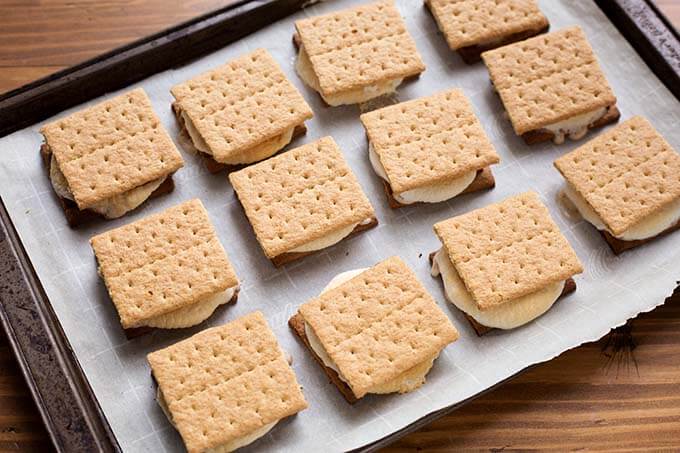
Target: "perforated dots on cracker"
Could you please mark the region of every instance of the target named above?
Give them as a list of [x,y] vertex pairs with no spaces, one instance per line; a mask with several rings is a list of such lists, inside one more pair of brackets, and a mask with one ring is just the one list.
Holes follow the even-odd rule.
[[391,207],[397,207],[418,202],[441,202],[460,194],[491,188],[495,183],[489,165],[499,162],[499,157],[474,113],[472,106],[461,90],[456,89],[386,107],[361,115],[369,143],[369,158],[375,171],[382,178]]
[[305,132],[304,121],[313,117],[311,109],[297,90],[290,82],[272,56],[265,49],[259,49],[234,60],[221,67],[200,75],[173,87],[171,91],[176,99],[173,109],[196,149],[215,162],[208,168],[218,170],[226,166],[234,166],[247,164],[265,159],[283,148],[296,136]]
[[267,322],[260,312],[255,312],[221,326],[207,329],[185,340],[148,355],[148,360],[158,386],[157,397],[159,404],[180,434],[188,452],[231,451],[249,444],[266,434],[281,420],[305,409],[307,405],[296,378]]
[[529,144],[550,140],[560,144],[566,137],[581,139],[589,129],[617,121],[620,115],[616,105],[616,99],[581,28],[571,27],[482,53],[482,58],[488,69],[492,82],[502,101],[516,134],[521,136]]
[[555,161],[555,165],[567,182],[564,193],[585,219],[595,226],[602,233],[614,252],[618,253],[680,228],[680,156],[644,117],[636,116],[601,135]]
[[318,92],[327,104],[334,106],[360,103],[394,91],[405,78],[416,76],[424,71],[425,67],[398,11],[391,0],[384,0],[320,16],[299,20],[295,24],[297,32],[294,39],[299,48],[296,70],[304,82]]
[[178,328],[193,326],[208,318],[218,306],[236,300],[239,287],[234,271],[200,200],[194,199],[132,223],[95,236],[90,241],[99,266],[99,272],[105,283],[110,296],[117,310],[124,329],[143,327]]
[[138,206],[152,195],[169,192],[173,188],[171,175],[183,165],[183,160],[153,110],[149,99],[142,89],[135,89],[43,126],[41,132],[46,140],[40,150],[48,171],[52,185],[66,213],[67,219],[72,226],[82,222],[95,214],[108,218],[117,218]]
[[443,348],[458,338],[457,331],[407,265],[399,257],[392,257],[370,268],[339,274],[318,297],[302,305],[296,315],[288,323],[308,347],[311,353],[347,399],[353,402],[369,393],[403,393],[412,391],[423,385],[427,374]]
[[277,266],[330,246],[353,234],[378,224],[372,207],[332,137],[325,137],[315,142],[296,148],[267,160],[230,174],[229,178],[265,255]]
[[540,10],[535,0],[424,0],[436,21],[450,48],[457,51],[466,63],[470,64],[479,61],[482,52],[493,49],[546,32],[550,26],[548,20]]
[[[554,284],[564,285],[567,279],[583,271],[580,262],[572,248],[552,219],[546,207],[534,192],[527,192],[505,200],[435,224],[434,229],[443,245],[443,257],[451,263],[459,279],[463,282],[466,293],[476,309],[482,312],[495,309],[504,304],[513,305],[521,298],[537,293]],[[563,286],[555,289],[553,299],[549,301],[548,307],[562,294]]]

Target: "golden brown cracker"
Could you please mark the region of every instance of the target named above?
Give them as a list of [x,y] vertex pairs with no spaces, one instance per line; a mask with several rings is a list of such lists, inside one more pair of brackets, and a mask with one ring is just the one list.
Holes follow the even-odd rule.
[[154,112],[149,99],[143,90],[139,88],[107,100],[43,126],[41,131],[67,182],[79,209],[84,210],[96,203],[126,192],[144,184],[171,174],[183,166],[183,159]]
[[268,324],[260,312],[254,312],[221,326],[208,329],[166,348],[149,354],[148,361],[172,417],[172,421],[180,433],[188,452],[203,452],[247,435],[267,425],[305,409],[307,405],[296,378]]
[[194,199],[132,223],[95,236],[90,241],[99,265],[99,270],[118,313],[124,328],[143,326],[145,320],[194,304],[207,297],[238,285],[238,280],[205,210],[200,200]]
[[434,229],[449,257],[478,307],[482,310],[537,291],[552,283],[565,280],[583,270],[579,259],[550,216],[549,212],[535,192],[525,192],[502,201],[435,224]]

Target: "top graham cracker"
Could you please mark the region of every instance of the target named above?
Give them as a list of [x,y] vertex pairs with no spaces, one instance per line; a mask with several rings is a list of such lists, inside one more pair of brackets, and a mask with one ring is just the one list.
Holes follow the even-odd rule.
[[482,58],[487,67],[493,84],[498,92],[516,133],[520,135],[566,119],[615,104],[616,99],[581,28],[574,26],[482,53]]
[[440,352],[445,346],[458,338],[458,333],[447,317],[405,263],[399,257],[391,257],[301,306],[299,312],[318,337],[325,350],[336,365],[356,396],[360,398],[374,387],[385,383]]
[[378,155],[388,177],[391,188],[396,193],[443,182],[459,177],[466,173],[484,168],[499,161],[499,157],[474,113],[472,106],[461,90],[455,89],[431,96],[393,105],[363,114],[360,118],[366,129],[369,141]]
[[295,24],[300,41],[309,56],[314,72],[319,80],[320,88],[323,95],[332,95],[386,81],[417,75],[426,69],[418,53],[416,46],[392,0],[384,0],[320,16],[299,20]]
[[90,240],[99,266],[99,270],[118,313],[124,328],[137,327],[149,319],[198,302],[204,298],[238,285],[234,271],[210,221],[206,210],[197,198],[132,223],[95,236]]
[[451,49],[456,50],[461,48],[484,44],[496,40],[502,40],[516,34],[529,31],[544,29],[550,24],[534,0],[425,0],[428,6]]
[[502,201],[435,224],[434,229],[444,246],[450,259],[478,307],[483,310],[538,291],[550,284],[565,280],[583,270],[579,259],[552,219],[547,209],[535,192],[527,192],[506,199]]
[[324,137],[318,141],[298,147],[287,152],[241,170],[230,173],[229,178],[251,224],[259,242],[268,258],[274,258],[290,250],[347,227],[375,217],[373,209],[338,147],[331,137]]
[[157,117],[145,92],[140,88],[110,99],[43,126],[41,132],[67,182],[77,204],[81,210],[157,179],[167,176],[183,166],[183,159]]
[[214,70],[207,72],[175,86],[171,90],[183,112],[187,114],[196,129],[208,145],[216,160],[220,161],[250,149],[302,123],[313,116],[312,110],[298,91],[287,78],[272,56],[265,49],[259,49],[242,56]]
[[252,433],[257,429],[303,410],[307,405],[293,371],[287,362],[274,335],[261,312],[254,312],[226,324],[205,330],[187,339],[161,350],[148,354],[148,360],[171,415],[173,423],[180,433],[189,453],[207,451]]
[[680,198],[680,156],[644,117],[636,116],[597,137],[555,161],[555,165],[570,185],[584,198],[614,235],[619,235],[638,222],[662,209],[670,203]]

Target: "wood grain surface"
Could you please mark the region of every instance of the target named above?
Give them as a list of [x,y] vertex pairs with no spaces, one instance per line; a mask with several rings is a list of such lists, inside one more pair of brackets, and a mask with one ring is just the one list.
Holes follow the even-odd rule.
[[[508,383],[395,443],[385,452],[483,450],[497,452],[515,450],[679,450],[680,440],[680,293],[676,293],[663,307],[641,316],[602,340],[567,352],[550,362],[530,369]],[[161,0],[0,0],[0,92],[6,91],[131,41],[226,4],[229,0],[187,0],[172,3]],[[0,451],[50,451],[51,445],[4,335],[0,332]],[[658,4],[676,26],[680,26],[680,0],[659,0]]]

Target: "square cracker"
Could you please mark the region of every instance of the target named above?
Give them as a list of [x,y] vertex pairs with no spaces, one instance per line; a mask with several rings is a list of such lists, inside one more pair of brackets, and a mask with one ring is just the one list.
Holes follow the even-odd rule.
[[491,41],[499,42],[494,47],[502,46],[502,41],[515,35],[534,31],[538,33],[549,26],[548,20],[539,8],[535,0],[426,0],[426,3],[451,49],[456,50],[463,48],[487,43]]
[[525,192],[502,201],[435,224],[434,229],[471,296],[481,311],[540,290],[552,283],[565,280],[583,270],[577,256],[550,216],[548,211],[535,192]]
[[398,193],[434,184],[444,183],[472,171],[480,170],[499,161],[499,157],[475,115],[472,106],[461,90],[457,89],[386,107],[361,115],[360,119],[364,125],[369,140],[383,165],[393,192]]
[[299,20],[295,24],[300,41],[309,56],[314,72],[318,78],[321,92],[325,97],[391,80],[413,76],[425,71],[425,66],[421,59],[414,42],[392,0],[384,0],[320,16]]
[[149,99],[143,89],[138,88],[43,126],[41,132],[67,181],[79,209],[84,210],[96,203],[121,194],[149,182],[171,174],[183,166],[183,159],[154,112]]
[[308,144],[230,174],[229,178],[266,256],[271,259],[302,245],[347,227],[376,217],[372,207],[334,140],[329,136]]
[[99,270],[125,329],[144,325],[145,320],[188,306],[216,293],[238,285],[238,280],[205,210],[200,200],[194,199],[132,223],[95,236],[90,241],[99,265]]
[[557,159],[554,164],[568,182],[587,202],[602,220],[609,230],[616,235],[620,235],[640,221],[680,198],[680,156],[644,117],[636,116],[597,137],[573,151]]
[[548,125],[615,104],[616,99],[581,28],[574,26],[482,53],[482,57],[488,69],[492,82],[500,96],[515,131],[519,135],[538,130]]
[[357,276],[301,306],[299,312],[318,337],[323,347],[347,381],[356,397],[361,398],[373,387],[397,378],[400,374],[440,352],[445,346],[458,338],[458,332],[408,266],[398,257],[391,257],[366,270]]
[[305,409],[307,405],[293,371],[287,362],[274,335],[261,312],[257,311],[218,327],[207,329],[185,340],[148,355],[148,361],[176,427],[180,433],[188,452],[203,452],[247,435],[264,426]]
[[175,86],[171,90],[182,111],[187,114],[194,126],[209,146],[215,160],[219,162],[249,150],[264,142],[281,134],[286,130],[302,124],[306,120],[313,117],[312,110],[298,91],[287,78],[272,56],[265,49],[259,49],[242,56],[214,70],[207,72]]

